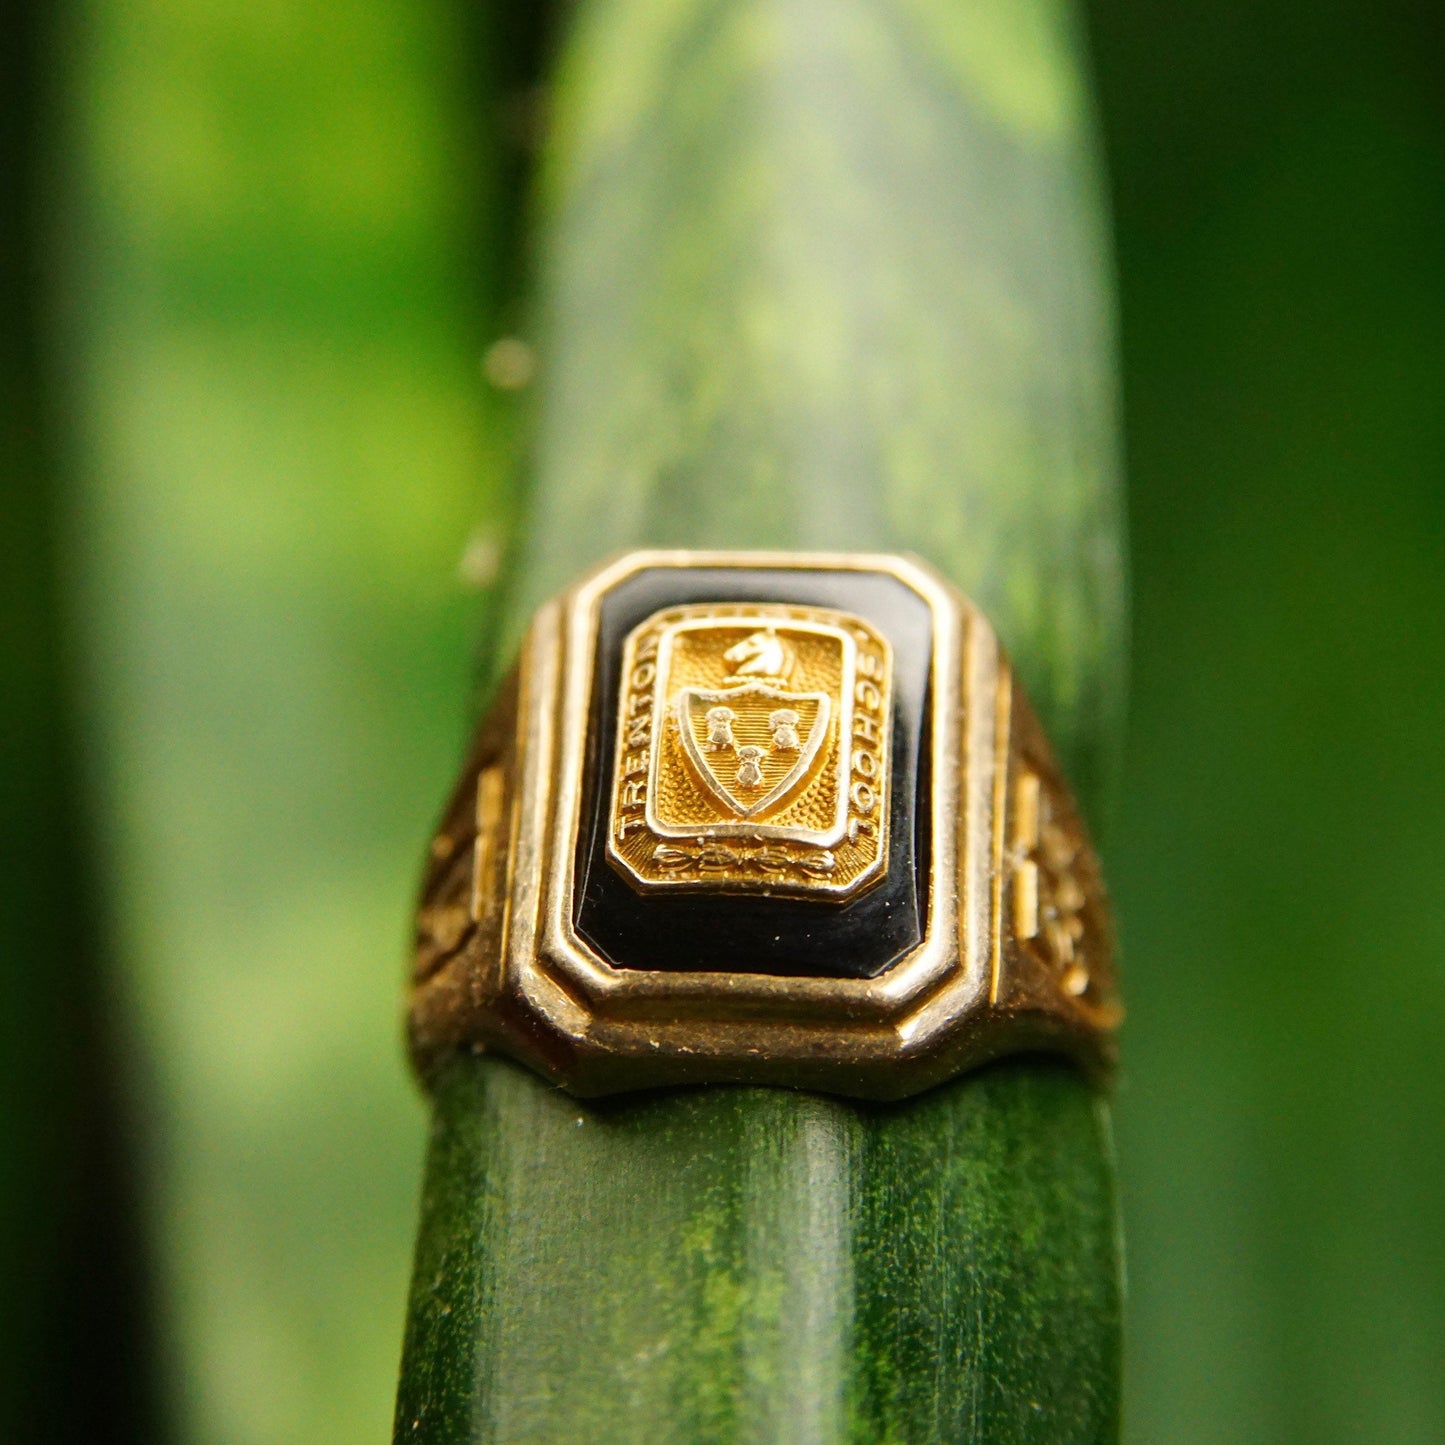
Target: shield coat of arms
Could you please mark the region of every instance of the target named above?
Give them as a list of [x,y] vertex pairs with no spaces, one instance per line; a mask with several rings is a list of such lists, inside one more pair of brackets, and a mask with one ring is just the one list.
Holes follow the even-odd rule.
[[740,819],[763,819],[808,780],[820,756],[831,712],[829,695],[821,692],[794,693],[760,683],[744,683],[736,688],[713,690],[682,688],[676,704],[683,746],[699,780]]

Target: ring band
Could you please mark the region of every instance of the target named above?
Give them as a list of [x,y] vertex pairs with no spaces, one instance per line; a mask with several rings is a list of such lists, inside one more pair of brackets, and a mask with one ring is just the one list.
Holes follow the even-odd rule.
[[986,619],[918,560],[886,555],[637,552],[604,567],[538,610],[514,668],[480,729],[429,856],[418,917],[409,1027],[413,1058],[424,1079],[455,1049],[490,1049],[521,1061],[581,1097],[675,1083],[743,1082],[791,1085],[865,1098],[901,1098],[1001,1054],[1045,1048],[1107,1069],[1118,1019],[1107,901],[1096,856],[1063,777]]

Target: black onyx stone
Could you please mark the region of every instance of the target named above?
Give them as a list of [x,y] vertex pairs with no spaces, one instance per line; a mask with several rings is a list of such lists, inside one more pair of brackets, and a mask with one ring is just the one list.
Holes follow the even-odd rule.
[[[885,573],[761,568],[656,568],[634,573],[606,594],[601,606],[576,865],[574,923],[577,933],[613,965],[625,968],[867,978],[876,976],[922,941],[930,847],[928,715],[931,684],[932,620],[928,603],[899,579]],[[673,606],[716,602],[787,603],[830,607],[862,616],[890,640],[894,666],[888,871],[878,883],[850,902],[728,893],[640,892],[607,861],[608,798],[605,784],[615,745],[622,646],[631,630],[657,611]]]

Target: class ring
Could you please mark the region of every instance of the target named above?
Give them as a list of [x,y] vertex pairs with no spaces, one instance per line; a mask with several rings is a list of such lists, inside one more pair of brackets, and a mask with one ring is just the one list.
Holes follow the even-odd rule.
[[540,608],[484,722],[429,851],[418,916],[409,1019],[411,1055],[424,1081],[456,1050],[496,1052],[521,1062],[580,1097],[686,1082],[782,1084],[874,1100],[905,1097],[1002,1054],[1038,1050],[1067,1053],[1093,1070],[1108,1070],[1118,1020],[1107,900],[1095,852],[1051,751],[985,616],[924,563],[895,555],[661,552],[624,555]]

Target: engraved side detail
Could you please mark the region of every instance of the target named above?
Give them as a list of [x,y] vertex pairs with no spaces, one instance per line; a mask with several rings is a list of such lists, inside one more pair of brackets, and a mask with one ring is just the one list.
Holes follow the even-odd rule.
[[1026,765],[1017,774],[1012,797],[1013,873],[1013,913],[1016,937],[1054,975],[1067,993],[1078,998],[1090,990],[1092,956],[1100,941],[1091,935],[1091,893],[1087,886],[1098,868],[1074,818],[1061,810],[1038,772]]
[[892,652],[885,638],[860,618],[821,607],[734,603],[677,607],[656,614],[636,628],[624,644],[617,747],[610,793],[609,859],[639,888],[712,888],[724,891],[778,892],[840,900],[857,895],[886,869]]

